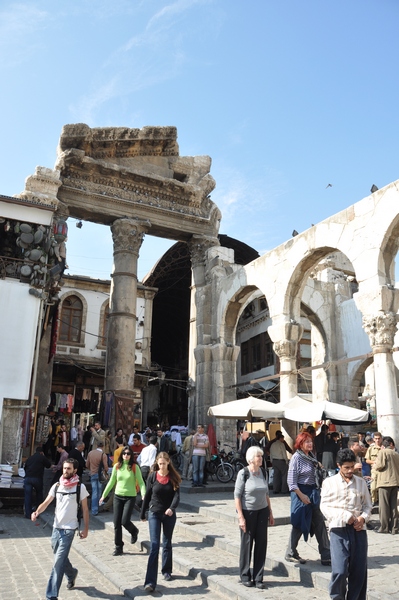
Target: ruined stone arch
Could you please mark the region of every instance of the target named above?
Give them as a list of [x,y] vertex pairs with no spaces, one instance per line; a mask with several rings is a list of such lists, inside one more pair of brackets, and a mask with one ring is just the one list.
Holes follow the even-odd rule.
[[284,295],[283,308],[282,312],[291,318],[296,319],[300,316],[300,311],[303,291],[306,285],[309,276],[312,270],[326,257],[330,254],[337,251],[342,252],[339,248],[327,246],[325,247],[315,248],[305,254],[292,269],[291,275],[287,283]]
[[362,378],[369,366],[373,364],[373,357],[367,357],[358,364],[351,377],[350,380],[351,397],[347,399],[355,404],[356,407],[358,403],[358,393],[361,381]]
[[399,248],[399,215],[398,213],[392,221],[384,236],[380,251],[378,258],[378,267],[379,271],[384,278],[385,275],[385,284],[394,285],[396,280],[395,271],[395,261]]
[[241,288],[237,291],[234,294],[226,303],[221,321],[220,339],[224,340],[226,344],[234,345],[236,338],[236,329],[239,318],[242,312],[253,294],[260,289],[253,285],[249,285]]
[[84,296],[76,290],[71,290],[63,294],[60,299],[60,320],[62,317],[62,309],[64,301],[69,297],[74,296],[78,298],[82,303],[83,310],[82,313],[81,329],[80,342],[67,341],[69,342],[60,342],[67,345],[81,347],[85,347],[85,339],[86,327],[88,308],[87,302]]

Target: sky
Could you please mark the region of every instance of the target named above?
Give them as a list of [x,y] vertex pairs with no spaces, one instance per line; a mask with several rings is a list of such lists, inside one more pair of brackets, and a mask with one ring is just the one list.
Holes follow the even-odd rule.
[[[177,126],[180,156],[209,155],[212,159],[211,173],[217,183],[211,197],[222,212],[220,232],[245,242],[262,254],[289,239],[294,229],[300,232],[368,196],[373,183],[380,188],[399,178],[399,115],[398,38],[399,8],[398,0],[303,0],[33,0],[19,2],[0,0],[0,111],[2,139],[0,146],[0,194],[12,196],[23,191],[25,178],[34,173],[36,165],[54,168],[59,137],[64,124],[85,123],[91,127]],[[112,241],[109,228],[85,222],[80,230],[71,218],[68,239],[68,273],[108,279],[112,269]],[[172,243],[146,235],[139,257],[139,279],[143,278]]]

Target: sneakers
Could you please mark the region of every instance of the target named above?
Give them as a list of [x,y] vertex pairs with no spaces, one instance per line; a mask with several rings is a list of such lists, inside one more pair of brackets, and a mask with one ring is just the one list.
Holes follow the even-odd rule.
[[74,588],[76,580],[78,573],[78,569],[75,569],[75,573],[72,579],[69,581],[68,582],[66,587],[70,590]]
[[121,547],[115,547],[115,548],[112,554],[114,556],[118,556],[123,554],[123,548]]
[[172,577],[170,573],[166,573],[163,575],[163,579],[166,581],[170,581],[172,578]]
[[300,557],[298,553],[294,553],[296,554],[286,554],[285,559],[286,560],[289,562],[300,564],[305,564],[307,561],[304,559]]
[[146,584],[144,589],[147,593],[151,593],[154,592],[155,588],[156,587],[151,584]]

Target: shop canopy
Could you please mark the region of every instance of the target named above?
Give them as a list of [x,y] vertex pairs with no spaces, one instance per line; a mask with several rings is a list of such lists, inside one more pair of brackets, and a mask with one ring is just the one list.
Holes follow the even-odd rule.
[[217,405],[211,406],[208,411],[208,416],[212,416],[220,418],[233,419],[251,420],[254,418],[262,418],[266,420],[270,420],[283,418],[284,414],[280,404],[274,404],[270,402],[256,398],[252,396],[249,396],[245,398]]
[[335,424],[348,425],[353,424],[366,423],[371,420],[371,416],[369,412],[350,407],[342,404],[325,401],[312,402],[298,396],[283,404],[276,404],[250,396],[246,398],[212,406],[208,409],[208,415],[220,418],[233,419],[253,420],[255,418],[260,418],[265,420],[286,419],[298,422],[310,422],[326,420],[331,420]]
[[298,422],[312,422],[316,421],[329,420],[334,424],[347,425],[363,423],[367,423],[371,420],[371,416],[369,412],[360,410],[346,405],[327,401],[328,400],[314,402],[310,402],[299,396],[295,396],[294,398],[284,404],[284,414],[286,419]]

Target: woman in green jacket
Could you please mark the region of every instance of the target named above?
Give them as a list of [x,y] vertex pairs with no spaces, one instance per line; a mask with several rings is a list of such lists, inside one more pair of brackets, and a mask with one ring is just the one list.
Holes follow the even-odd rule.
[[112,556],[123,555],[123,550],[122,525],[131,535],[131,543],[133,544],[137,541],[138,529],[131,521],[131,516],[139,490],[143,498],[146,490],[140,469],[134,462],[133,454],[129,446],[125,446],[122,451],[116,464],[113,468],[112,475],[100,499],[100,504],[104,503],[104,499],[116,485],[113,505],[114,523],[115,549]]

